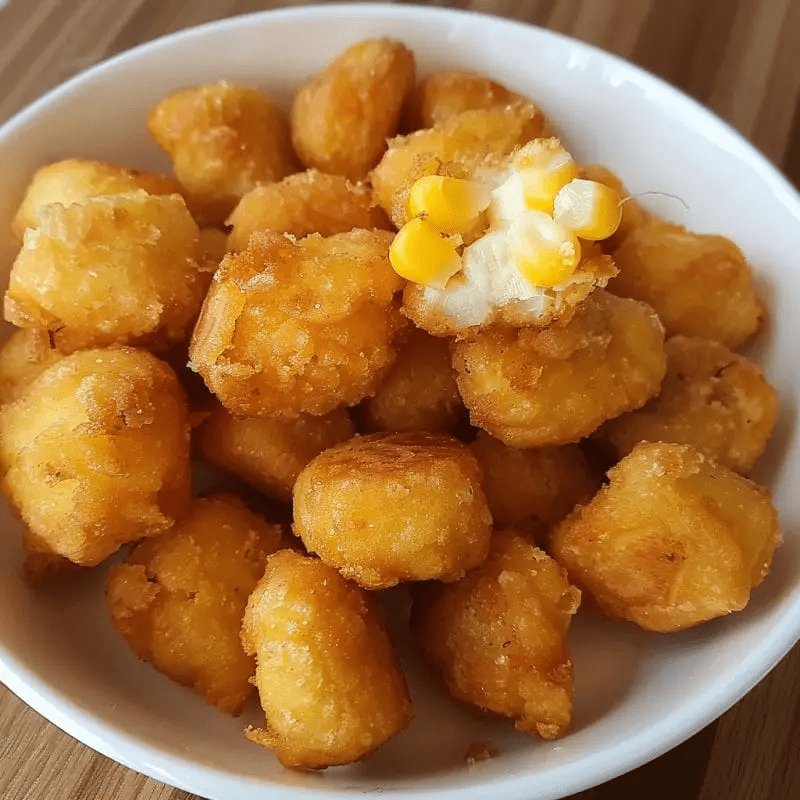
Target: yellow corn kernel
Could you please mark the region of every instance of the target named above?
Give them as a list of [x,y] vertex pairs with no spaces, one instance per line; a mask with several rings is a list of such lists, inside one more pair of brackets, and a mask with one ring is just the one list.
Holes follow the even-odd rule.
[[462,261],[453,240],[442,235],[427,219],[417,217],[404,225],[396,235],[390,248],[389,259],[394,270],[405,279],[439,289],[443,289],[449,279],[461,269]]
[[606,185],[590,180],[574,179],[560,190],[556,196],[554,206],[554,219],[558,224],[571,230],[579,237],[587,240],[596,241],[608,238],[616,231],[620,223],[622,214],[621,197],[618,191]]
[[521,148],[516,154],[512,163],[521,175],[524,198],[527,208],[553,214],[554,199],[559,191],[579,174],[578,166],[556,138],[534,140]]
[[479,182],[445,176],[427,175],[418,179],[411,188],[408,200],[410,216],[415,217],[422,216],[439,231],[450,234],[467,233],[475,224],[477,219],[488,206],[491,200],[489,189]]
[[580,261],[581,249],[577,237],[570,231],[557,224],[548,214],[538,211],[531,211],[515,220],[509,228],[507,241],[511,255],[518,270],[532,284],[542,287],[550,287],[560,284],[575,272]]

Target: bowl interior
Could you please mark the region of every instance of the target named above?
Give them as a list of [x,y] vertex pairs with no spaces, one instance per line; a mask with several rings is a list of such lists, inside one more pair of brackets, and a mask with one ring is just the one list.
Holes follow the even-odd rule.
[[[570,637],[576,674],[574,726],[565,738],[549,744],[514,733],[512,725],[444,698],[418,657],[403,625],[408,604],[403,590],[386,593],[412,690],[416,718],[409,729],[361,764],[310,775],[284,771],[271,754],[244,739],[243,724],[260,722],[255,706],[238,719],[224,717],[132,656],[107,619],[102,594],[103,568],[96,569],[72,587],[34,592],[21,581],[19,527],[4,502],[0,507],[0,679],[44,715],[93,747],[149,775],[217,800],[247,797],[358,795],[371,791],[414,793],[415,797],[485,797],[490,790],[503,798],[556,798],[587,787],[644,762],[699,729],[738,699],[787,651],[800,632],[800,515],[792,498],[800,473],[800,450],[794,420],[800,384],[794,364],[800,302],[800,264],[796,261],[800,200],[786,182],[737,134],[686,97],[628,64],[585,45],[534,28],[474,15],[421,8],[359,5],[296,9],[229,20],[148,45],[87,73],[42,100],[0,130],[0,269],[4,284],[16,249],[7,226],[34,169],[44,163],[77,154],[158,170],[169,166],[145,131],[145,112],[164,94],[183,85],[223,79],[257,84],[288,104],[292,89],[351,41],[383,34],[404,40],[417,54],[420,72],[447,65],[481,71],[538,101],[552,117],[576,159],[603,162],[619,173],[632,193],[656,192],[643,197],[644,205],[694,229],[731,235],[758,271],[760,288],[771,309],[769,328],[753,349],[780,395],[782,410],[776,433],[756,476],[771,485],[785,537],[771,573],[744,612],[682,634],[661,637],[581,613]],[[468,768],[464,757],[470,743],[491,740],[500,754]]]

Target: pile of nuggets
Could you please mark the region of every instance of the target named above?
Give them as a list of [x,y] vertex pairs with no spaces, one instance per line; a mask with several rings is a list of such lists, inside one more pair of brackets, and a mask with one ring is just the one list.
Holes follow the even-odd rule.
[[[107,573],[107,602],[113,623],[135,654],[225,712],[237,714],[256,687],[267,722],[246,735],[274,751],[287,767],[320,768],[357,761],[408,726],[413,712],[404,677],[374,592],[410,583],[413,635],[444,688],[455,698],[513,719],[519,730],[551,740],[565,733],[571,720],[573,669],[565,639],[583,593],[601,613],[667,634],[742,609],[767,572],[780,535],[769,493],[746,477],[765,447],[776,420],[776,394],[756,366],[735,351],[759,329],[764,315],[747,261],[725,237],[694,233],[649,214],[602,166],[576,163],[560,143],[551,120],[531,101],[478,74],[439,70],[417,82],[414,55],[400,42],[379,38],[356,43],[299,89],[288,117],[259,89],[222,83],[178,90],[150,109],[148,129],[173,162],[174,177],[76,158],[44,166],[32,179],[12,226],[21,243],[5,296],[4,317],[17,327],[0,352],[0,462],[5,493],[24,523],[27,576],[35,584],[75,575],[130,545]],[[192,459],[212,465],[269,501],[254,504],[231,492],[191,493]]]

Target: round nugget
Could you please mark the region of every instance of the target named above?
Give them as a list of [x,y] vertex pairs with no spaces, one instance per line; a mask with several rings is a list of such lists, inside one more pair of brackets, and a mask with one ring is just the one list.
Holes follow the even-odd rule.
[[453,350],[459,388],[473,422],[509,446],[524,448],[575,442],[595,430],[601,423],[625,411],[638,408],[657,393],[666,368],[662,325],[650,307],[597,290],[582,304],[568,323],[543,329],[529,328],[518,329],[492,328],[480,333],[475,340],[455,342]]
[[243,652],[239,634],[248,597],[264,573],[267,556],[280,547],[281,529],[250,512],[236,496],[222,494],[202,499],[194,499],[187,515],[168,533],[142,541],[131,550],[122,563],[110,568],[105,592],[112,621],[136,655],[178,683],[190,687],[223,712],[236,714],[253,690],[250,680],[255,672],[255,659]]
[[48,331],[36,328],[14,330],[0,348],[0,405],[19,399],[32,381],[48,367],[64,356],[52,347]]
[[514,719],[517,729],[549,740],[562,735],[571,721],[573,670],[565,641],[572,617],[580,605],[580,592],[569,584],[564,570],[520,532],[508,530],[495,532],[487,560],[461,580],[451,584],[429,584],[417,589],[411,623],[427,659],[434,665],[451,696]]
[[707,458],[689,445],[642,443],[608,473],[610,481],[587,505],[580,507],[554,530],[549,546],[553,556],[567,569],[573,581],[592,595],[600,609],[610,616],[629,620],[648,630],[663,632],[681,630],[746,607],[752,589],[766,577],[779,538],[777,516],[766,490]]
[[488,551],[492,520],[480,483],[480,467],[467,446],[445,434],[406,433],[402,434],[376,434],[355,438],[322,453],[304,469],[295,483],[294,500],[295,531],[309,551],[317,553],[323,561],[366,588],[381,589],[402,581],[455,580],[482,562]]
[[364,757],[410,724],[411,705],[401,668],[373,598],[317,559],[286,550],[269,557],[265,574],[248,601],[240,638],[247,653],[256,655],[257,667],[255,681],[268,726],[264,729],[247,729],[248,738],[273,750],[285,766],[315,768],[351,763]]
[[214,278],[194,332],[190,348],[191,365],[230,412],[242,416],[297,416],[302,413],[322,415],[343,404],[351,406],[372,393],[395,357],[394,336],[408,324],[399,312],[394,295],[404,284],[388,263],[388,250],[392,237],[389,232],[357,230],[324,238],[316,234],[298,241],[273,232],[254,233],[247,250],[226,256]]
[[20,399],[0,409],[0,462],[7,496],[33,534],[54,553],[86,566],[97,564],[127,542],[167,531],[185,510],[190,500],[189,432],[185,395],[171,369],[146,351],[127,348],[81,351],[52,364],[33,381]]

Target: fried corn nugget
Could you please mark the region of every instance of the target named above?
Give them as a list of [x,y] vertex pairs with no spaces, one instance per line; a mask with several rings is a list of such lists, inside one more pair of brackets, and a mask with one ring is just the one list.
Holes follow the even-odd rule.
[[182,186],[173,178],[158,174],[88,159],[74,158],[46,165],[36,172],[26,190],[25,195],[12,223],[12,232],[21,240],[27,227],[38,227],[40,210],[45,206],[58,203],[66,207],[75,203],[83,203],[93,196],[127,193],[142,189],[153,195],[168,195],[182,192]]
[[399,228],[408,221],[407,199],[411,186],[422,176],[432,174],[448,174],[458,177],[469,177],[478,167],[499,161],[523,144],[537,138],[549,136],[551,132],[548,120],[538,108],[528,102],[518,102],[506,106],[466,111],[437,124],[431,128],[391,139],[387,151],[371,175],[375,199]]
[[666,341],[667,370],[660,394],[640,409],[610,420],[597,433],[598,437],[610,443],[618,457],[626,456],[639,441],[688,443],[720,464],[746,475],[764,450],[776,422],[778,408],[775,390],[765,379],[759,367],[716,342],[676,336]]
[[355,438],[323,452],[300,473],[294,488],[295,532],[309,550],[367,589],[380,589],[402,582],[434,579],[455,580],[485,560],[491,534],[491,517],[480,483],[480,466],[466,445],[445,434],[405,433],[401,434],[376,434]]
[[579,504],[588,501],[599,487],[581,448],[574,444],[521,450],[506,445],[481,430],[470,446],[481,467],[483,478],[482,484],[495,525],[501,527],[512,527],[537,531],[548,528],[561,520]]
[[226,256],[214,278],[193,335],[190,351],[192,368],[202,375],[207,385],[231,413],[242,416],[296,416],[301,413],[324,414],[343,404],[354,404],[373,392],[396,355],[392,340],[407,325],[392,296],[404,285],[388,263],[388,250],[392,237],[389,232],[357,230],[324,238],[316,234],[297,241],[274,232],[254,233],[247,249],[238,254]]
[[19,399],[33,380],[52,364],[61,359],[62,355],[52,347],[48,333],[41,329],[32,328],[28,329],[15,329],[0,348],[0,405]]
[[298,475],[307,464],[324,450],[354,436],[354,427],[345,408],[336,409],[323,416],[302,415],[292,420],[261,418],[237,418],[218,406],[197,432],[198,454],[202,460],[228,471],[246,483],[279,500],[291,501],[293,488]]
[[569,584],[564,570],[522,534],[512,530],[495,532],[487,561],[457,582],[449,584],[428,584],[418,589],[412,612],[412,627],[428,660],[434,665],[451,696],[514,719],[516,729],[551,740],[563,734],[571,721],[573,671],[565,640],[572,618],[580,603],[580,592]]
[[151,135],[172,161],[175,174],[187,192],[192,209],[202,221],[215,224],[223,223],[242,196],[260,184],[278,181],[301,168],[291,144],[288,119],[275,103],[256,88],[219,82],[187,88],[167,96],[149,111],[147,123]]
[[677,225],[657,220],[633,229],[613,254],[620,273],[608,283],[608,291],[646,302],[652,306],[662,320],[668,335],[678,334],[717,341],[734,350],[758,330],[765,313],[763,305],[755,293],[752,270],[739,249],[731,240],[721,236],[692,233]]
[[82,204],[45,206],[40,210],[39,227],[26,230],[23,246],[13,265],[5,298],[5,319],[21,327],[37,327],[52,331],[56,348],[63,353],[113,344],[132,344],[159,347],[186,338],[203,301],[210,279],[206,265],[200,265],[199,232],[180,195],[154,196],[140,190],[132,193],[91,198]]
[[647,305],[596,290],[583,304],[567,324],[543,329],[527,328],[520,329],[492,328],[480,333],[474,341],[456,342],[453,347],[453,361],[461,394],[470,413],[471,421],[510,447],[526,448],[574,442],[594,431],[604,421],[641,406],[657,393],[666,368],[663,340],[663,329],[655,313]]
[[378,162],[386,149],[386,139],[396,134],[403,101],[414,83],[415,65],[413,53],[401,43],[387,38],[363,40],[347,48],[323,70],[301,87],[296,96],[291,111],[292,143],[305,166],[318,169],[325,173],[342,175],[354,181],[363,179]]
[[244,195],[227,222],[233,226],[228,239],[228,249],[234,253],[246,248],[253,232],[269,230],[301,238],[312,233],[318,233],[325,237],[355,229],[390,229],[391,225],[382,209],[373,206],[371,190],[363,184],[353,184],[341,175],[327,175],[313,170],[289,176],[279,183],[257,187]]
[[465,417],[465,409],[459,393],[451,360],[449,343],[442,339],[437,339],[418,329],[412,329],[400,348],[396,359],[373,396],[364,400],[359,408],[361,419],[366,430],[395,432],[414,431],[451,432]]
[[282,530],[249,511],[236,496],[222,494],[194,500],[186,516],[168,533],[142,541],[132,549],[121,564],[111,567],[106,584],[107,603],[113,624],[139,659],[150,662],[169,678],[200,693],[208,703],[227,713],[236,714],[253,690],[250,680],[255,672],[255,659],[243,652],[239,634],[248,597],[264,573],[267,556],[279,549]]
[[247,653],[256,655],[257,667],[255,681],[268,724],[265,729],[247,729],[248,738],[274,751],[284,766],[316,769],[354,762],[366,756],[410,724],[411,705],[401,668],[374,598],[318,560],[285,550],[269,557],[266,572],[248,601],[242,628],[242,643]]
[[549,547],[555,558],[567,569],[573,581],[592,595],[601,610],[610,616],[627,619],[650,631],[666,632],[680,630],[746,607],[752,589],[766,577],[779,537],[777,518],[767,490],[708,459],[689,445],[641,443],[609,473],[610,483],[587,505],[579,508],[554,530]]
[[52,364],[33,381],[20,399],[0,409],[0,467],[7,496],[33,534],[54,553],[86,566],[97,564],[127,542],[167,531],[184,511],[190,500],[190,471],[186,398],[172,370],[146,351],[127,348],[81,351]]
[[510,91],[500,84],[478,74],[466,71],[452,70],[439,70],[431,73],[418,83],[410,93],[403,108],[401,129],[410,132],[431,127],[465,111],[505,106],[517,102],[529,102],[527,98]]

